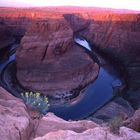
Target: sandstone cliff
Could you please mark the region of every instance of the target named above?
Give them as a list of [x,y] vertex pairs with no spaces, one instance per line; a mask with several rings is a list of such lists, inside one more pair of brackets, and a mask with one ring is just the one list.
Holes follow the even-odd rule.
[[70,27],[67,21],[63,17],[62,19],[52,20],[47,20],[35,22],[29,29],[21,41],[21,45],[18,49],[16,53],[17,71],[17,77],[19,81],[22,85],[28,89],[41,92],[48,95],[55,94],[63,94],[79,87],[83,87],[90,82],[95,79],[98,73],[99,68],[97,64],[93,62],[93,60],[79,47],[74,44],[73,39],[73,31]]
[[[112,64],[116,63],[117,69],[119,68],[122,73],[122,76],[125,76],[127,84],[129,89],[127,93],[127,94],[124,95],[127,100],[129,100],[134,108],[138,108],[140,107],[139,98],[138,100],[140,89],[140,54],[140,14],[126,13],[125,14],[119,13],[95,13],[97,14],[93,13],[88,14],[88,18],[86,17],[87,13],[83,13],[85,14],[75,14],[65,14],[65,18],[67,19],[70,24],[72,29],[73,29],[77,32],[76,33],[87,38],[93,46],[93,49],[97,51],[101,54],[102,54],[112,62]],[[78,22],[79,20],[89,24],[87,24],[81,25],[81,29],[80,30],[76,30],[77,25],[79,29],[80,24]]]

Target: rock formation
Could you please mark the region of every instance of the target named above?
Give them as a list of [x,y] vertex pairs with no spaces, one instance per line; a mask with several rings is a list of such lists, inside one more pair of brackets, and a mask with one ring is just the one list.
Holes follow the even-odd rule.
[[20,83],[26,88],[35,91],[39,91],[43,93],[48,95],[57,94],[63,94],[77,88],[83,87],[90,82],[95,79],[98,73],[99,68],[97,64],[79,47],[74,44],[73,39],[73,32],[69,25],[65,19],[61,19],[53,20],[49,20],[36,22],[32,26],[27,32],[23,38],[21,42],[21,47],[17,51],[16,55],[17,69],[17,77]]
[[[78,28],[79,26],[78,21],[83,19],[83,20],[87,21],[91,20],[89,24],[84,24],[84,26],[81,26],[81,30],[77,30],[77,33],[85,37],[94,45],[94,49],[99,51],[98,52],[102,54],[104,54],[106,58],[107,56],[114,64],[114,62],[118,65],[117,68],[121,68],[120,69],[125,77],[129,88],[129,90],[126,95],[125,93],[125,98],[130,101],[133,107],[137,109],[140,107],[140,104],[138,99],[140,90],[140,54],[139,56],[140,50],[140,15],[131,13],[133,14],[125,13],[127,14],[117,13],[104,13],[99,14],[95,13],[96,14],[92,13],[88,15],[88,18],[85,17],[85,12],[84,14],[80,14],[79,18],[76,16],[79,16],[74,14],[68,15],[66,13],[65,17],[68,21],[74,30],[77,24]],[[75,23],[74,25],[71,23]]]
[[99,127],[95,127],[97,128],[87,130],[82,133],[77,133],[73,131],[68,130],[64,131],[66,130],[60,130],[53,132],[48,133],[42,137],[35,138],[34,140],[63,140],[61,139],[66,140],[87,140],[85,139],[90,140],[139,140],[140,138],[140,134],[130,129],[123,127],[120,128],[120,134],[119,136],[115,135],[114,135],[111,133],[105,128]]
[[60,130],[69,130],[79,133],[81,133],[89,129],[95,128],[95,127],[99,126],[99,125],[91,121],[84,120],[78,121],[66,121],[56,116],[52,113],[49,113],[41,119],[38,124],[38,126],[36,130],[36,134],[35,137],[43,136],[47,133],[54,132]]
[[86,140],[84,139],[91,140],[132,140],[139,140],[140,138],[140,134],[131,129],[125,127],[121,127],[119,130],[118,135],[114,134],[110,131],[109,127],[105,126],[102,126],[102,127],[98,125],[93,122],[85,120],[77,121],[65,121],[61,119],[50,113],[47,113],[49,114],[42,118],[38,124],[38,128],[36,130],[35,140],[63,140],[61,139],[68,140]]
[[[140,47],[140,15],[136,13],[131,14],[125,13],[125,14],[114,12],[97,11],[89,12],[89,10],[72,12],[73,14],[67,9],[60,13],[43,9],[37,11],[36,9],[11,9],[7,12],[6,8],[0,8],[0,40],[1,44],[0,49],[11,44],[14,41],[13,36],[21,36],[25,35],[22,39],[21,45],[17,52],[17,77],[21,84],[30,90],[41,91],[42,93],[51,95],[65,93],[73,89],[83,87],[91,81],[97,76],[99,67],[83,50],[74,44],[73,39],[73,33],[76,33],[87,38],[90,43],[94,45],[94,49],[105,55],[120,67],[124,74],[129,88],[125,94],[125,100],[121,97],[115,99],[106,105],[92,116],[92,122],[87,120],[75,121],[65,121],[50,113],[40,119],[33,119],[28,113],[29,111],[21,100],[14,97],[8,93],[4,89],[0,87],[0,137],[4,140],[27,140],[31,139],[38,140],[78,140],[92,139],[111,140],[140,140],[140,104],[139,100],[140,94]],[[122,117],[124,127],[120,127],[118,134],[113,134],[109,129],[108,124],[99,125],[93,122],[94,121],[102,123],[107,120],[109,123],[109,120],[117,116]],[[135,108],[137,111],[133,112]],[[132,107],[128,104],[131,103]],[[56,8],[55,11],[59,11]]]
[[25,105],[21,100],[14,97],[7,92],[7,91],[0,87],[0,139],[7,140],[18,140],[30,138],[29,137],[32,130],[32,127],[30,117],[27,112],[26,106]]
[[[28,115],[29,111],[21,100],[10,95],[7,91],[0,87],[0,135],[1,139],[8,140],[22,140],[20,139],[27,140],[51,140],[63,140],[61,139],[68,140],[78,140],[91,139],[100,140],[98,139],[106,140],[110,139],[111,140],[139,140],[140,138],[140,133],[137,132],[131,129],[125,127],[121,127],[117,135],[112,133],[107,125],[105,124],[101,126],[91,121],[86,120],[74,121],[66,121],[58,117],[51,113],[48,113],[47,115],[40,119],[33,119]],[[139,111],[136,111],[136,112],[133,117],[133,121],[128,120],[127,122],[128,122],[131,122],[131,126],[130,125],[130,123],[129,123],[129,127],[131,127],[132,125],[135,130],[134,126],[135,122],[139,120]]]

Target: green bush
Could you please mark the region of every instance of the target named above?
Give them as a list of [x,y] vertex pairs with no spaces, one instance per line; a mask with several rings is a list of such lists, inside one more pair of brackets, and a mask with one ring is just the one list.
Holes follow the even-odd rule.
[[113,133],[118,133],[119,131],[120,126],[121,127],[123,123],[123,119],[119,116],[117,116],[113,118],[109,121],[109,124],[110,128]]
[[26,93],[21,93],[22,99],[24,100],[25,104],[32,108],[32,109],[37,111],[40,112],[40,113],[45,115],[46,114],[48,110],[50,105],[49,106],[48,99],[46,96],[41,96],[41,94],[37,92],[36,93],[30,92],[24,92]]

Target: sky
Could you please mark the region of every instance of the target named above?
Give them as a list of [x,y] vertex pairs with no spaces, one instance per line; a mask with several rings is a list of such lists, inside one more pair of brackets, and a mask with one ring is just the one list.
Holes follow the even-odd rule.
[[140,11],[140,0],[0,0],[0,6],[17,7],[31,7],[32,5],[32,7],[36,6],[34,7],[47,6],[66,6],[64,5],[71,6],[79,6],[102,7],[109,8],[124,9],[128,9]]

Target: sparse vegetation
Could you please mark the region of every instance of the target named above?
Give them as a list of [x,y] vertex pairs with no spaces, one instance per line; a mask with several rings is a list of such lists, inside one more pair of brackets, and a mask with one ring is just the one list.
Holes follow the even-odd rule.
[[33,93],[34,92],[24,92],[26,93],[22,93],[21,92],[22,98],[27,106],[28,106],[32,109],[39,112],[40,113],[44,115],[46,114],[48,110],[50,105],[49,106],[48,99],[46,96],[41,96],[41,94],[37,92]]
[[109,121],[109,125],[110,129],[113,133],[119,133],[119,129],[122,125],[123,123],[123,119],[119,116],[117,116],[115,117]]

